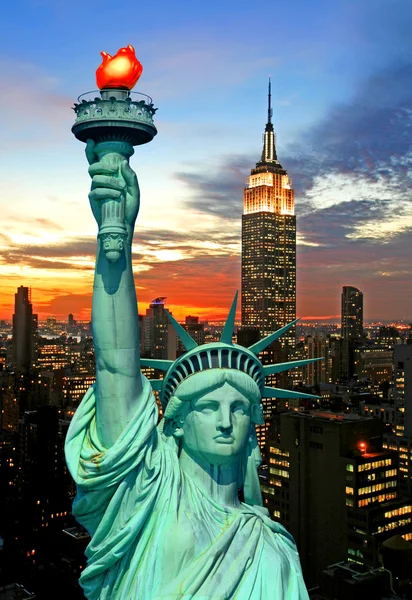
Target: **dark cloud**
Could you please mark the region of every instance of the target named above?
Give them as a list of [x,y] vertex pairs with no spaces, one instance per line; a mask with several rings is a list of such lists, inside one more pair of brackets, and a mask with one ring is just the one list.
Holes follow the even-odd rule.
[[186,206],[193,211],[208,213],[226,219],[239,220],[242,213],[242,205],[241,201],[245,178],[250,173],[251,158],[239,156],[222,160],[222,167],[213,172],[203,173],[178,172],[175,177],[189,186],[193,193],[193,197],[185,202]]
[[[213,255],[221,258],[229,253],[233,253],[233,245],[239,242],[240,231],[228,231],[223,228],[217,229],[211,233],[203,231],[199,233],[194,231],[190,233],[165,230],[143,229],[137,228],[134,237],[134,243],[147,248],[147,252],[133,252],[133,263],[139,265],[148,265],[152,268],[154,264],[164,261],[155,257],[153,253],[157,251],[172,250],[181,252],[186,256],[196,258]],[[94,265],[80,265],[75,262],[77,258],[89,258],[94,262],[96,251],[96,238],[80,239],[72,238],[57,244],[15,244],[5,235],[0,234],[0,238],[5,248],[0,254],[0,263],[6,264],[23,265],[33,268],[52,270],[71,270],[94,271]],[[217,244],[216,248],[210,249],[206,245],[213,241]],[[165,265],[171,265],[167,261]],[[69,261],[73,258],[73,263]]]
[[339,173],[358,176],[366,181],[387,183],[390,192],[405,193],[412,182],[409,172],[412,146],[412,63],[398,66],[391,66],[361,83],[351,102],[332,107],[324,119],[305,134],[294,147],[289,148],[285,161],[290,172],[294,173],[294,182],[298,196],[312,187],[313,181],[316,177]]
[[[329,175],[340,174],[349,175],[365,182],[379,182],[387,186],[388,197],[394,194],[405,194],[405,201],[410,202],[408,191],[411,185],[410,162],[412,150],[412,63],[388,68],[362,82],[350,102],[333,106],[321,121],[300,136],[294,145],[288,147],[284,156],[280,157],[282,163],[293,178],[297,204],[301,212],[308,212],[315,207],[306,194],[312,188],[316,178]],[[248,175],[256,157],[241,156],[222,160],[222,167],[212,172],[206,171],[177,173],[176,177],[190,186],[193,196],[186,204],[192,209],[228,219],[239,219],[242,210],[241,201],[244,178]],[[351,188],[347,188],[348,200],[357,200],[351,197]]]
[[[348,232],[353,231],[355,227],[359,227],[371,221],[383,221],[393,208],[393,201],[383,199],[371,201],[367,200],[355,200],[341,202],[322,209],[317,209],[298,218],[298,230],[305,240],[325,246],[340,247],[348,242],[347,236]],[[405,214],[405,207],[398,207],[398,215]],[[382,243],[381,237],[376,242]],[[374,242],[372,237],[369,241]]]

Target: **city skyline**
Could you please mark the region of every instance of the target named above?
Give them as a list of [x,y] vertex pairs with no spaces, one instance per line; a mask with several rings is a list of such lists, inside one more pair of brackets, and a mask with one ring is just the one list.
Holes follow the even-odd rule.
[[[131,42],[145,70],[137,89],[154,97],[158,135],[150,146],[137,148],[131,164],[137,171],[142,195],[134,251],[139,310],[142,314],[154,297],[166,295],[168,306],[180,320],[187,314],[224,319],[236,289],[240,290],[240,232],[244,182],[251,165],[260,160],[261,134],[266,118],[266,86],[269,73],[272,79],[273,118],[279,159],[293,181],[297,211],[297,316],[339,318],[341,286],[347,285],[363,289],[366,319],[410,319],[412,203],[409,192],[411,77],[409,26],[412,9],[405,1],[392,1],[390,11],[383,2],[339,3],[318,0],[310,5],[298,0],[283,8],[281,18],[275,5],[263,1],[258,12],[243,1],[195,7],[159,3],[155,21],[149,7],[128,8],[129,24],[114,31],[112,24],[119,16],[117,7],[99,12],[94,4],[19,1],[7,6],[4,13],[4,35],[0,43],[0,67],[5,83],[1,100],[3,120],[0,198],[3,226],[0,238],[0,320],[12,318],[15,290],[21,285],[32,288],[34,310],[42,320],[51,314],[64,320],[71,311],[79,319],[89,318],[96,231],[86,197],[90,183],[82,147],[69,132],[75,116],[70,109],[79,94],[95,88],[94,76],[102,49],[112,53]],[[274,39],[261,34],[263,13],[267,22],[282,20]],[[73,39],[73,16],[81,6],[82,17]]]

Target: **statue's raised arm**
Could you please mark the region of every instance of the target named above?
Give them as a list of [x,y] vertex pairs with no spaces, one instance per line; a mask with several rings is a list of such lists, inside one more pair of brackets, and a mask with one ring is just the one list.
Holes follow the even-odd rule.
[[126,159],[119,161],[116,155],[107,155],[101,161],[95,152],[95,143],[89,139],[86,148],[86,155],[90,165],[89,173],[92,178],[91,190],[89,196],[92,211],[100,230],[102,223],[102,203],[112,200],[118,200],[123,194],[124,217],[127,235],[118,237],[120,256],[118,260],[110,262],[104,247],[110,242],[110,238],[98,236],[92,310],[92,326],[96,360],[96,420],[99,439],[105,447],[111,447],[131,418],[142,389],[140,369],[138,309],[132,267],[132,241],[135,221],[138,213],[140,194],[136,175],[129,165]]

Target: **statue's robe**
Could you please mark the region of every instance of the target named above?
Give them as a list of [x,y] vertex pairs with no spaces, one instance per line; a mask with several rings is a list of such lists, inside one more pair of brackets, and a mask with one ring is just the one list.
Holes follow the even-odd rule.
[[281,525],[270,520],[265,509],[244,504],[236,509],[217,504],[181,472],[176,452],[157,429],[157,407],[148,381],[144,380],[143,397],[138,399],[135,416],[114,445],[107,451],[99,441],[96,429],[94,387],[89,390],[75,414],[66,439],[66,456],[69,468],[77,486],[77,493],[72,512],[92,536],[86,551],[88,562],[79,580],[88,600],[307,600],[308,596],[302,576],[298,554],[293,539]]

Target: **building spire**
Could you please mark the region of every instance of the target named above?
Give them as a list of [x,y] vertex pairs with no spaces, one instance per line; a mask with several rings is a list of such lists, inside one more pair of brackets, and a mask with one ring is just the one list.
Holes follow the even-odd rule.
[[271,80],[269,75],[268,94],[268,124],[271,124],[271,119],[273,115],[273,111],[271,107]]
[[263,150],[261,160],[256,166],[267,165],[272,165],[274,164],[279,165],[277,158],[275,143],[275,135],[273,126],[272,121],[273,111],[271,105],[271,80],[269,76],[268,91],[268,117],[263,138]]

